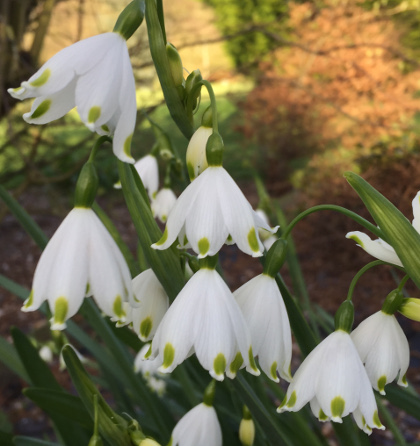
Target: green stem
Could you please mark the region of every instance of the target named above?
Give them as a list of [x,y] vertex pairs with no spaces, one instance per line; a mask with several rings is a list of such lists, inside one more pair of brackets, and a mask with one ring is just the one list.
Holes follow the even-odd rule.
[[164,15],[163,4],[162,0],[157,0],[156,4],[157,6],[157,12],[162,32],[163,39],[165,44],[167,43],[166,31],[165,26]]
[[386,239],[382,231],[377,227],[362,217],[355,213],[343,207],[335,205],[319,205],[311,208],[303,212],[293,219],[292,221],[285,230],[282,237],[286,239],[289,235],[292,230],[297,223],[308,215],[315,212],[323,210],[330,210],[339,212],[343,214],[352,219],[380,238],[386,241]]
[[409,274],[408,276],[407,274],[401,281],[397,289],[398,289],[399,292],[401,292],[406,283],[410,278]]
[[212,115],[213,132],[218,133],[218,124],[217,111],[216,98],[214,92],[214,91],[210,82],[206,80],[202,80],[201,83],[204,87],[205,86],[208,92],[211,103]]
[[103,135],[97,139],[92,149],[89,157],[88,162],[93,162],[98,150],[102,144],[103,144],[106,142],[112,143],[112,139],[108,136],[107,135]]

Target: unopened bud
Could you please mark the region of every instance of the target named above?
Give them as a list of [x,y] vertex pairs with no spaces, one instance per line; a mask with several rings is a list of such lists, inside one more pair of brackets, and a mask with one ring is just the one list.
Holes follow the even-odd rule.
[[401,307],[399,308],[399,312],[409,319],[414,320],[420,322],[420,299],[416,298],[407,298],[403,299]]
[[[185,92],[188,99],[192,104],[193,111],[197,105],[197,101],[200,95],[200,88],[195,88],[203,79],[200,70],[197,69],[191,72],[187,78],[185,84]],[[193,92],[194,89],[194,94]]]
[[201,173],[208,167],[206,152],[206,146],[209,138],[213,131],[212,128],[201,126],[196,131],[191,138],[189,143],[186,154],[186,160],[188,172],[191,182]]
[[166,52],[170,68],[171,73],[174,83],[176,87],[182,86],[184,81],[183,72],[183,67],[181,58],[175,46],[170,43],[166,43]]
[[128,40],[132,35],[139,27],[144,19],[145,5],[144,1],[138,0],[133,0],[121,13],[118,18],[114,27],[113,32],[116,32],[122,35],[125,40]]
[[247,419],[243,418],[240,423],[239,430],[239,438],[243,446],[252,446],[254,442],[255,436],[255,425],[252,419],[253,418]]

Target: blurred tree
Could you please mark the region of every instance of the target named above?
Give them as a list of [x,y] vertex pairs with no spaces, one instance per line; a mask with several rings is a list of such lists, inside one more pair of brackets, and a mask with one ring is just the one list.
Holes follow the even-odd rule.
[[211,6],[215,9],[218,24],[223,34],[227,39],[226,46],[237,68],[241,70],[255,66],[268,53],[274,48],[278,46],[278,42],[276,42],[270,37],[270,33],[285,34],[287,26],[286,22],[288,15],[288,2],[285,0],[204,0],[205,3]]

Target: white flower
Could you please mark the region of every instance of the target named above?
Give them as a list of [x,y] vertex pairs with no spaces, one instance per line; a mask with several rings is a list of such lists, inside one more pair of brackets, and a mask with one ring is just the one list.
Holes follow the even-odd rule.
[[[278,240],[277,236],[265,230],[260,228],[258,231],[259,236],[266,250],[268,251],[276,240]],[[265,212],[261,209],[258,209],[254,212],[268,225],[269,225],[269,221],[267,216]]]
[[173,430],[170,442],[170,446],[196,446],[200,445],[211,446],[222,446],[222,433],[215,409],[212,406],[202,403],[193,408],[182,417]]
[[369,435],[373,428],[384,429],[379,419],[374,394],[367,374],[349,334],[342,330],[337,330],[331,334],[312,351],[305,359],[297,371],[289,387],[285,398],[282,404],[277,410],[278,412],[289,411],[298,411],[309,401],[313,414],[322,421],[330,420],[342,423],[342,418],[352,412],[358,426]]
[[386,384],[393,381],[398,375],[398,384],[406,388],[407,384],[405,375],[409,365],[410,355],[408,341],[395,316],[379,311],[369,317],[365,320],[351,333],[351,337],[359,353],[361,359],[364,364],[371,383],[374,389],[378,390],[381,394],[385,394],[384,388]]
[[136,356],[134,362],[134,371],[137,373],[141,372],[144,377],[147,378],[157,373],[160,364],[157,357],[155,360],[146,359],[145,357],[148,352],[150,348],[150,343],[146,343],[140,350]]
[[188,145],[186,153],[186,159],[187,167],[190,179],[192,181],[206,169],[208,165],[206,154],[206,145],[209,138],[213,131],[212,127],[200,126],[195,132],[191,138]]
[[134,163],[130,153],[131,140],[136,120],[136,99],[134,78],[125,39],[119,34],[111,32],[92,37],[76,43],[60,51],[48,61],[27,81],[22,82],[20,87],[7,90],[13,97],[22,100],[28,98],[36,98],[29,113],[25,113],[23,117],[28,123],[45,124],[63,116],[76,106],[81,119],[88,128],[102,135],[107,134],[113,135],[113,148],[115,155],[122,161]]
[[277,228],[271,229],[255,212],[232,178],[222,166],[210,166],[195,180],[187,187],[178,199],[169,216],[163,236],[158,242],[151,246],[156,249],[165,249],[171,246],[180,233],[185,235],[193,250],[197,253],[199,258],[215,255],[221,248],[229,235],[242,251],[255,257],[262,256],[264,248],[258,236],[256,229],[261,227],[273,233]]
[[170,373],[189,356],[195,352],[200,363],[210,374],[214,378],[220,381],[224,379],[224,372],[231,378],[235,377],[238,369],[244,364],[249,372],[258,376],[259,372],[256,366],[253,357],[249,332],[242,314],[230,290],[216,271],[212,269],[201,268],[186,284],[167,311],[158,328],[152,343],[151,358],[159,357],[161,365],[159,372]]
[[251,333],[251,339],[254,355],[258,355],[259,363],[263,371],[273,380],[278,382],[277,371],[284,380],[291,381],[290,366],[292,351],[292,344],[290,324],[284,303],[275,279],[265,274],[261,274],[246,283],[233,293],[244,316]]
[[22,309],[24,311],[32,311],[38,309],[44,301],[48,300],[52,316],[51,321],[53,330],[60,330],[66,327],[65,321],[77,313],[86,295],[92,294],[101,310],[107,315],[124,321],[125,315],[123,308],[123,302],[131,298],[131,279],[128,267],[117,245],[102,223],[91,208],[76,207],[69,213],[53,236],[42,254],[35,271],[32,290]]
[[136,169],[140,177],[145,188],[148,192],[150,198],[154,198],[158,189],[159,183],[159,171],[157,158],[154,155],[148,154],[137,161],[134,166]]
[[141,340],[145,342],[152,339],[156,331],[158,326],[169,306],[169,299],[163,287],[160,283],[152,269],[148,269],[137,276],[132,280],[133,297],[133,301],[130,301],[131,309],[128,316],[132,323],[132,328],[139,336]]
[[[346,238],[354,240],[357,244],[369,254],[376,258],[385,262],[394,264],[403,267],[403,265],[393,247],[383,240],[381,239],[372,240],[369,236],[359,231],[355,231],[347,233]],[[420,190],[416,195],[412,202],[413,213],[414,217],[412,224],[415,230],[420,233]]]
[[156,195],[155,199],[152,201],[151,206],[152,212],[155,218],[158,218],[162,223],[166,222],[169,214],[176,202],[176,196],[173,191],[169,188],[162,188]]

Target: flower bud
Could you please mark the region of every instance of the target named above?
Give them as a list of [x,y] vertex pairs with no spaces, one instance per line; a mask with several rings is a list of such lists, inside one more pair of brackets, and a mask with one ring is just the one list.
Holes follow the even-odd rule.
[[255,436],[255,425],[252,418],[251,414],[248,408],[244,405],[243,412],[243,417],[240,423],[239,430],[239,438],[243,446],[252,446],[254,442]]
[[401,307],[399,308],[399,312],[409,319],[414,320],[420,322],[420,299],[416,298],[407,298],[403,299]]
[[95,200],[96,194],[98,187],[99,182],[97,172],[95,167],[92,162],[87,162],[83,167],[78,178],[76,186],[74,205],[76,207],[90,208]]
[[168,42],[166,45],[166,52],[170,68],[171,73],[175,86],[178,87],[182,86],[184,81],[183,72],[183,67],[181,58],[175,46]]
[[342,330],[348,333],[351,331],[354,319],[354,307],[351,301],[345,300],[340,306],[335,315],[334,322],[335,320],[335,330]]
[[93,435],[90,440],[88,444],[88,446],[103,446],[103,442],[99,435]]
[[200,126],[196,131],[191,138],[187,148],[186,156],[186,160],[188,172],[191,182],[208,167],[206,152],[206,145],[210,136],[213,131],[211,127]]
[[[192,71],[187,78],[185,84],[185,91],[186,95],[191,102],[192,103],[192,107],[193,111],[195,109],[197,105],[197,101],[200,95],[200,90],[199,88],[195,89],[194,88],[197,85],[203,80],[200,70],[196,70]],[[192,92],[193,88],[194,90],[194,92],[193,96],[189,97]]]
[[139,446],[162,446],[159,443],[154,440],[150,438],[147,438],[143,440],[139,443]]
[[144,1],[138,0],[133,0],[121,13],[118,18],[114,27],[113,31],[122,35],[125,40],[128,40],[132,35],[139,27],[144,19],[145,5]]

